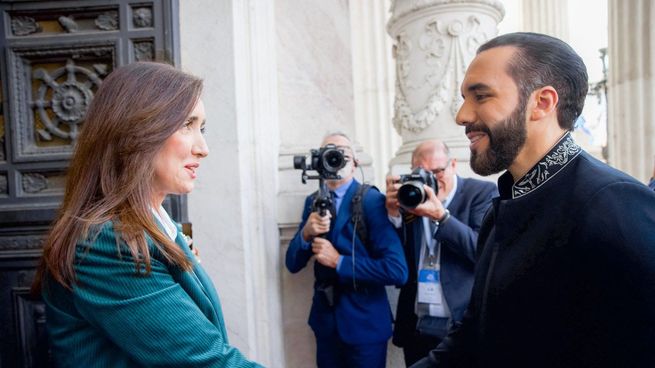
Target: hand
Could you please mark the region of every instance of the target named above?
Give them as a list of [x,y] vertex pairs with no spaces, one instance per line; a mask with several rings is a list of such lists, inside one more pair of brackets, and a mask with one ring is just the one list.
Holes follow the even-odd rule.
[[401,185],[398,183],[401,177],[397,176],[388,175],[386,179],[386,198],[385,205],[389,216],[396,217],[400,217],[400,205],[397,196],[398,190]]
[[321,234],[327,233],[330,229],[331,213],[327,212],[325,216],[321,217],[318,212],[312,212],[308,218],[303,228],[302,234],[304,241],[309,241],[313,238]]
[[338,260],[340,255],[329,240],[323,238],[315,237],[312,243],[312,251],[315,255],[315,259],[321,264],[327,267],[333,268],[337,267]]
[[184,237],[192,253],[196,258],[199,264],[201,262],[199,255],[199,252],[197,247],[193,246],[193,239],[187,235],[184,235]]
[[440,221],[445,215],[445,209],[442,202],[439,200],[431,187],[425,184],[423,187],[428,197],[426,201],[422,203],[414,209],[408,209],[408,212],[418,216],[429,217],[433,221]]

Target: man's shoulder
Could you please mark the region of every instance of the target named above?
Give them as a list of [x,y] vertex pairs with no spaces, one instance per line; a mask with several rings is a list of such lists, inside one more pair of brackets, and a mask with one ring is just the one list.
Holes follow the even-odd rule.
[[375,204],[384,203],[385,197],[376,186],[371,184],[367,183],[365,184],[360,184],[357,190],[353,196],[353,199],[361,190],[362,199],[362,203],[367,210],[370,207]]
[[583,152],[579,158],[578,163],[575,167],[573,174],[576,179],[584,179],[579,182],[584,184],[586,191],[593,191],[594,189],[606,187],[611,184],[643,184],[633,177],[624,172],[610,166],[587,153]]
[[600,205],[612,198],[625,204],[632,202],[644,200],[651,200],[651,192],[648,187],[630,175],[610,166],[583,151],[571,171],[567,172],[563,178],[568,186],[566,191],[570,200],[581,205],[585,205],[590,200],[594,200],[598,198],[604,198],[597,204]]
[[372,203],[382,203],[383,206],[385,201],[385,196],[376,186],[369,184],[365,184],[369,187],[365,191],[364,195],[363,202],[367,204]]

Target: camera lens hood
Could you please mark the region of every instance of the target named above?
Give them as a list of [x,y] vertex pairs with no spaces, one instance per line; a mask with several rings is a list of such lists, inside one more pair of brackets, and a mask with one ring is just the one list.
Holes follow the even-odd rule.
[[343,153],[341,150],[334,148],[328,148],[323,151],[321,161],[324,170],[329,173],[336,174],[339,170],[345,166],[345,158]]
[[427,198],[425,191],[423,187],[424,184],[420,181],[409,181],[400,186],[397,194],[399,203],[402,207],[409,208],[414,208],[424,202]]

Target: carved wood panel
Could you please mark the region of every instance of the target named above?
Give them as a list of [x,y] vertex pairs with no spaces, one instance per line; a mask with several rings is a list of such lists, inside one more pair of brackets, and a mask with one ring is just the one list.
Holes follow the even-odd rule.
[[[2,50],[0,61],[0,193],[0,367],[50,367],[44,306],[39,298],[30,295],[29,290],[45,236],[63,195],[67,167],[87,108],[104,77],[114,69],[130,62],[155,60],[178,64],[177,29],[177,0],[114,0],[46,1],[0,0],[0,46]],[[165,200],[165,206],[177,221],[187,222],[185,197],[174,196]]]

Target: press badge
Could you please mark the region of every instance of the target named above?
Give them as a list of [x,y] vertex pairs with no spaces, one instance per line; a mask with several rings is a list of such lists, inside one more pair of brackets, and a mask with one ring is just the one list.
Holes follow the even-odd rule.
[[420,303],[437,304],[441,306],[442,302],[440,278],[440,271],[433,269],[419,269],[418,286],[418,302]]

